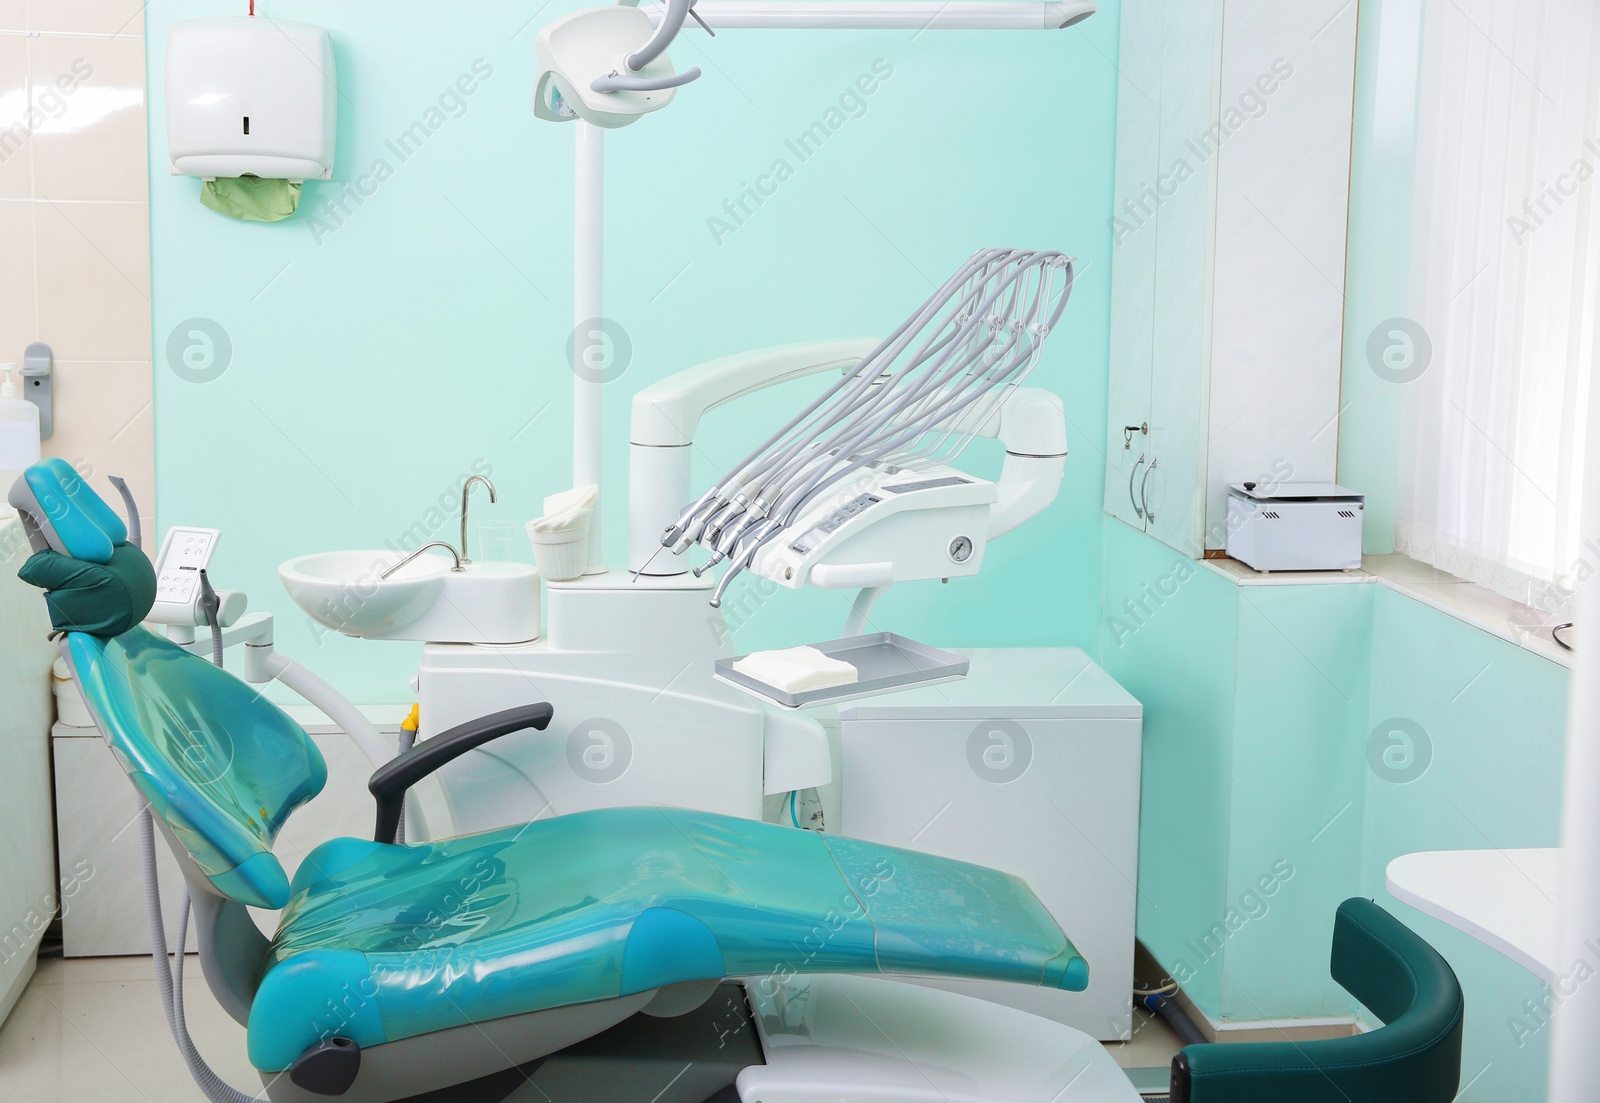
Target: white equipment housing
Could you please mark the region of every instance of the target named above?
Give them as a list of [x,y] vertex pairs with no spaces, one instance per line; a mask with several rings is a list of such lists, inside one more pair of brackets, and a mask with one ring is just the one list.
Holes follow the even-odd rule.
[[1141,765],[1142,706],[1079,649],[1031,647],[960,650],[971,661],[968,676],[943,684],[875,695],[839,705],[840,768],[838,834],[919,850],[1006,871],[1024,879],[1091,965],[1088,988],[1080,992],[958,979],[914,982],[980,997],[1076,1028],[1100,1040],[1124,1039],[1129,1029],[1133,971]]
[[[152,622],[178,626],[196,626],[208,623],[200,601],[202,593],[200,573],[208,567],[220,537],[220,529],[176,526],[168,530],[153,565],[156,581],[155,601],[146,619]],[[243,592],[218,590],[218,622],[225,627],[233,624],[244,614],[248,599]]]
[[1260,571],[1357,569],[1361,567],[1364,495],[1331,483],[1280,483],[1261,487],[1251,484],[1231,485],[1228,502],[1226,550],[1230,556]]
[[171,173],[212,179],[246,176],[296,181],[331,178],[334,157],[338,92],[331,40],[326,29],[262,17],[196,19],[172,24],[168,40],[166,64],[167,131]]
[[994,484],[940,464],[915,471],[893,468],[864,471],[815,501],[798,517],[785,538],[761,549],[749,568],[759,575],[794,590],[808,583],[824,589],[882,587],[898,582],[975,575],[982,563],[990,507],[997,497]]

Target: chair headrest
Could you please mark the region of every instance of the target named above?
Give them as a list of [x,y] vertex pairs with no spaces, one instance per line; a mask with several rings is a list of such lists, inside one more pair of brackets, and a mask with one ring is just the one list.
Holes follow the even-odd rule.
[[27,468],[10,490],[9,502],[16,507],[35,552],[18,573],[23,580],[44,589],[53,627],[61,631],[83,632],[105,639],[128,631],[149,613],[155,598],[155,576],[149,561],[129,540],[128,530],[121,519],[69,464],[58,458],[49,458]]
[[52,457],[38,462],[26,469],[10,490],[9,503],[23,515],[31,537],[39,536],[52,551],[85,562],[99,564],[110,564],[115,547],[128,541],[128,531],[120,517],[88,485],[75,469],[59,458]]

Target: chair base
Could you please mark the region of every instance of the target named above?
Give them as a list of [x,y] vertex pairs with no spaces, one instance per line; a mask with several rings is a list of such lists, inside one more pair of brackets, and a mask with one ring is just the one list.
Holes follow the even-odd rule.
[[[696,1009],[672,1019],[641,1013],[655,993],[513,1017],[362,1050],[362,1074],[348,1093],[335,1097],[314,1095],[294,1086],[286,1074],[267,1081],[271,1103],[519,1103],[739,1103],[733,1086],[740,1070],[763,1063],[761,1047],[742,986],[726,982]],[[563,1034],[583,1039],[506,1069],[504,1061]],[[498,1071],[462,1082],[438,1084],[442,1076],[502,1064]],[[580,1032],[607,1020],[615,1025],[584,1038]]]
[[742,985],[725,983],[703,1004],[691,1012],[670,1019],[638,1014],[601,1035],[550,1056],[504,1103],[740,1103],[734,1084],[741,1070],[764,1063],[760,1043]]
[[[600,1034],[640,1011],[655,995],[650,992],[485,1021],[375,1046],[362,1047],[360,1073],[351,1088],[339,1097],[311,1093],[294,1084],[287,1073],[262,1075],[269,1103],[393,1103],[421,1098],[429,1103],[499,1103],[506,1095],[495,1096],[494,1074],[527,1067],[548,1055]],[[470,1094],[474,1084],[485,1094]]]

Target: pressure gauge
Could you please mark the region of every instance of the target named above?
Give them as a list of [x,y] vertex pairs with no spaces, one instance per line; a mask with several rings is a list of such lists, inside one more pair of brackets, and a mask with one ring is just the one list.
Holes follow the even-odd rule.
[[948,554],[950,559],[956,563],[963,563],[971,557],[974,547],[972,540],[966,536],[958,536],[949,545]]

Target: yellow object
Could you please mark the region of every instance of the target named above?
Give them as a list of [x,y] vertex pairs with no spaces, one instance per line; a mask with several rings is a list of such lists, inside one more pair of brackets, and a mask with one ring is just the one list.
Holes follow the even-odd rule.
[[407,716],[401,725],[402,730],[409,731],[414,733],[418,731],[420,726],[420,705],[414,702]]

